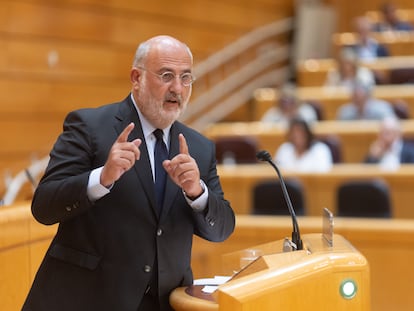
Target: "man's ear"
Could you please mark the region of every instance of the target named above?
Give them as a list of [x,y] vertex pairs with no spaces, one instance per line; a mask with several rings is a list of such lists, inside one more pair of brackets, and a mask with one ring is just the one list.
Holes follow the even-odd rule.
[[134,87],[138,86],[141,78],[141,72],[138,68],[134,67],[131,70],[130,75],[130,79]]

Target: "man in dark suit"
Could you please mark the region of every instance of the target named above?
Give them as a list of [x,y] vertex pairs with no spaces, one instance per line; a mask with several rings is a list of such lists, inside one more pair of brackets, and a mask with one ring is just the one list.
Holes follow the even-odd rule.
[[379,43],[372,35],[372,27],[371,23],[368,18],[364,16],[359,17],[355,18],[354,23],[355,30],[357,35],[355,44],[348,46],[356,51],[356,54],[361,61],[373,61],[380,57],[386,57],[391,55],[388,49],[385,45]]
[[414,144],[403,139],[399,122],[396,118],[385,118],[381,123],[380,130],[377,138],[371,145],[368,153],[364,161],[366,163],[380,164],[384,168],[396,168],[401,164],[414,163]]
[[[223,241],[234,231],[235,218],[229,202],[225,200],[216,169],[215,148],[212,142],[197,132],[176,121],[188,103],[194,78],[191,73],[193,60],[191,52],[185,44],[169,36],[156,36],[138,46],[131,71],[132,91],[123,101],[93,109],[83,109],[69,113],[64,122],[64,128],[50,154],[50,162],[33,198],[32,211],[35,218],[44,225],[59,223],[58,230],[40,266],[23,308],[26,311],[96,311],[110,310],[123,311],[150,310],[171,310],[169,295],[174,288],[192,284],[193,278],[190,265],[193,234],[211,241]],[[164,199],[157,199],[155,186],[160,170],[155,172],[157,157],[153,151],[158,150],[154,130],[161,129],[162,140],[167,146],[168,158],[162,164],[168,176],[165,184]]]

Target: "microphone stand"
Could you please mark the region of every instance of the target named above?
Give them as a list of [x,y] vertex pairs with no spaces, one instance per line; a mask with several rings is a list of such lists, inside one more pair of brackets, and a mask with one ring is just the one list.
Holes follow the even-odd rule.
[[283,178],[276,164],[272,160],[272,158],[268,151],[263,150],[257,153],[257,157],[259,160],[268,162],[275,170],[277,172],[281,185],[283,194],[289,210],[292,220],[293,231],[292,232],[292,241],[293,245],[292,250],[303,250],[303,243],[300,236],[299,226],[298,225],[296,215],[293,207]]

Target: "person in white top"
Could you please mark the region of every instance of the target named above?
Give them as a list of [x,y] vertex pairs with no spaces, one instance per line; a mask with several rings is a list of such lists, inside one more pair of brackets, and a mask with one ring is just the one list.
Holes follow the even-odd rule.
[[375,76],[372,70],[366,67],[361,66],[358,56],[354,50],[348,47],[343,49],[340,54],[337,60],[337,68],[333,68],[327,72],[327,77],[325,82],[325,86],[340,86],[345,87],[351,90],[356,81],[360,81],[366,85],[376,85]]
[[275,152],[274,161],[280,168],[291,171],[310,172],[324,172],[328,171],[332,168],[333,162],[332,154],[328,146],[323,142],[316,140],[308,124],[305,120],[298,118],[294,118],[290,121],[287,136],[288,140],[282,144],[280,146]]
[[350,101],[341,105],[338,109],[336,118],[343,121],[360,120],[381,120],[388,117],[396,117],[392,104],[384,100],[372,97],[373,89],[371,85],[366,85],[358,81],[354,85],[352,88]]
[[287,85],[281,88],[279,97],[274,106],[267,110],[260,120],[263,122],[269,122],[278,123],[283,125],[288,126],[290,120],[295,117],[299,117],[309,122],[313,122],[318,120],[317,114],[314,108],[309,104],[305,102],[300,102],[297,98],[295,92],[296,92],[295,87]]

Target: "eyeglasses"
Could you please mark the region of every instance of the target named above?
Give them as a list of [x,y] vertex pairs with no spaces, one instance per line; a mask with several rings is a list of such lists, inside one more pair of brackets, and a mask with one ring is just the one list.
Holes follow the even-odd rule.
[[[177,75],[170,71],[166,71],[160,74],[154,72],[147,69],[143,67],[139,67],[139,68],[152,74],[160,78],[161,81],[166,84],[171,83],[175,78],[176,80]],[[183,86],[190,86],[196,79],[191,73],[187,72],[180,75],[178,75],[179,79]]]

